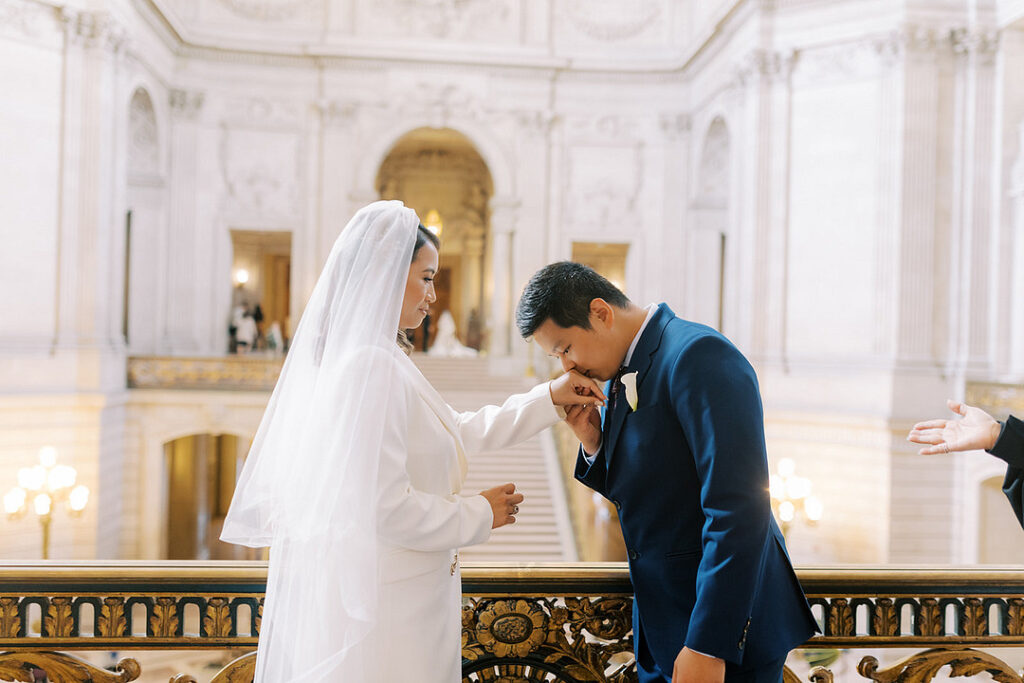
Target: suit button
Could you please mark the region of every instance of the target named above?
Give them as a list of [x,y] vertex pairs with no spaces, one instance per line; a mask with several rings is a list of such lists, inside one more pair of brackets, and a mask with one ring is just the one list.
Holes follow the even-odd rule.
[[638,559],[640,555],[636,550],[631,549],[628,551],[628,555],[629,559],[634,560]]
[[618,500],[616,500],[612,502],[614,506],[617,510],[621,510],[621,504]]

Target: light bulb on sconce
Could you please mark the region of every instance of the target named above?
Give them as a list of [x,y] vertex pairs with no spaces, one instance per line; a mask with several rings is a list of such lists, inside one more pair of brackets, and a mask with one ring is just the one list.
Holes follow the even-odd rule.
[[424,226],[433,233],[439,237],[440,237],[443,229],[443,223],[438,211],[435,209],[431,209],[426,215],[424,219]]
[[243,268],[239,268],[235,270],[234,277],[235,283],[240,286],[241,286],[249,282],[250,276],[249,271]]

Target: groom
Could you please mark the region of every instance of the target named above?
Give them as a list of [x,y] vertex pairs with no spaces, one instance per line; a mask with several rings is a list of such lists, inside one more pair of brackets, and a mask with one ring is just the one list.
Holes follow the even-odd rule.
[[786,655],[816,632],[816,625],[786,553],[783,537],[771,514],[761,400],[755,373],[747,361],[725,337],[707,327],[680,319],[664,304],[640,308],[597,272],[578,263],[562,262],[546,266],[531,278],[517,307],[518,331],[558,358],[566,371],[574,369],[594,379],[608,380],[608,407],[576,406],[565,417],[581,442],[575,477],[613,502],[619,513],[634,588],[633,635],[641,683],[780,683]]

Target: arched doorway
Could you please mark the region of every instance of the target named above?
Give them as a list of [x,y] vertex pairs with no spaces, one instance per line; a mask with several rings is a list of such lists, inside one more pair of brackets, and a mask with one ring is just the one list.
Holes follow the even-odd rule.
[[724,329],[726,314],[726,275],[730,190],[730,139],[728,129],[723,119],[718,117],[711,122],[703,143],[697,177],[697,190],[692,206],[694,220],[689,242],[689,262],[686,299],[688,304],[690,318],[720,330]]
[[[478,349],[486,348],[487,341],[483,323],[486,319],[485,278],[490,216],[489,203],[494,191],[492,178],[486,163],[468,138],[453,129],[420,128],[407,133],[396,142],[380,165],[375,188],[382,199],[399,199],[417,212],[422,222],[441,236],[439,272],[435,282],[438,299],[433,308],[432,321],[436,321],[442,312],[450,311],[456,323],[457,336],[464,345]],[[418,350],[424,349],[424,329],[419,329],[414,341]],[[432,324],[425,340],[428,346],[437,326]]]
[[214,560],[259,559],[260,551],[221,542],[219,536],[249,444],[249,440],[232,434],[207,434],[180,437],[164,444],[166,493],[166,545],[164,552],[165,559],[188,560]]

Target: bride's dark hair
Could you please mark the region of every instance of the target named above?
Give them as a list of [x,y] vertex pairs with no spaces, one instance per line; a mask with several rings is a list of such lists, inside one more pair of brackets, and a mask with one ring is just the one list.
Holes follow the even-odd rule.
[[[419,250],[428,243],[432,244],[436,249],[440,250],[440,242],[438,236],[429,230],[421,223],[418,226],[416,240],[410,261],[410,264],[416,261]],[[397,342],[399,346],[406,354],[410,354],[414,349],[412,342],[408,339],[405,330],[399,329],[397,335]]]

